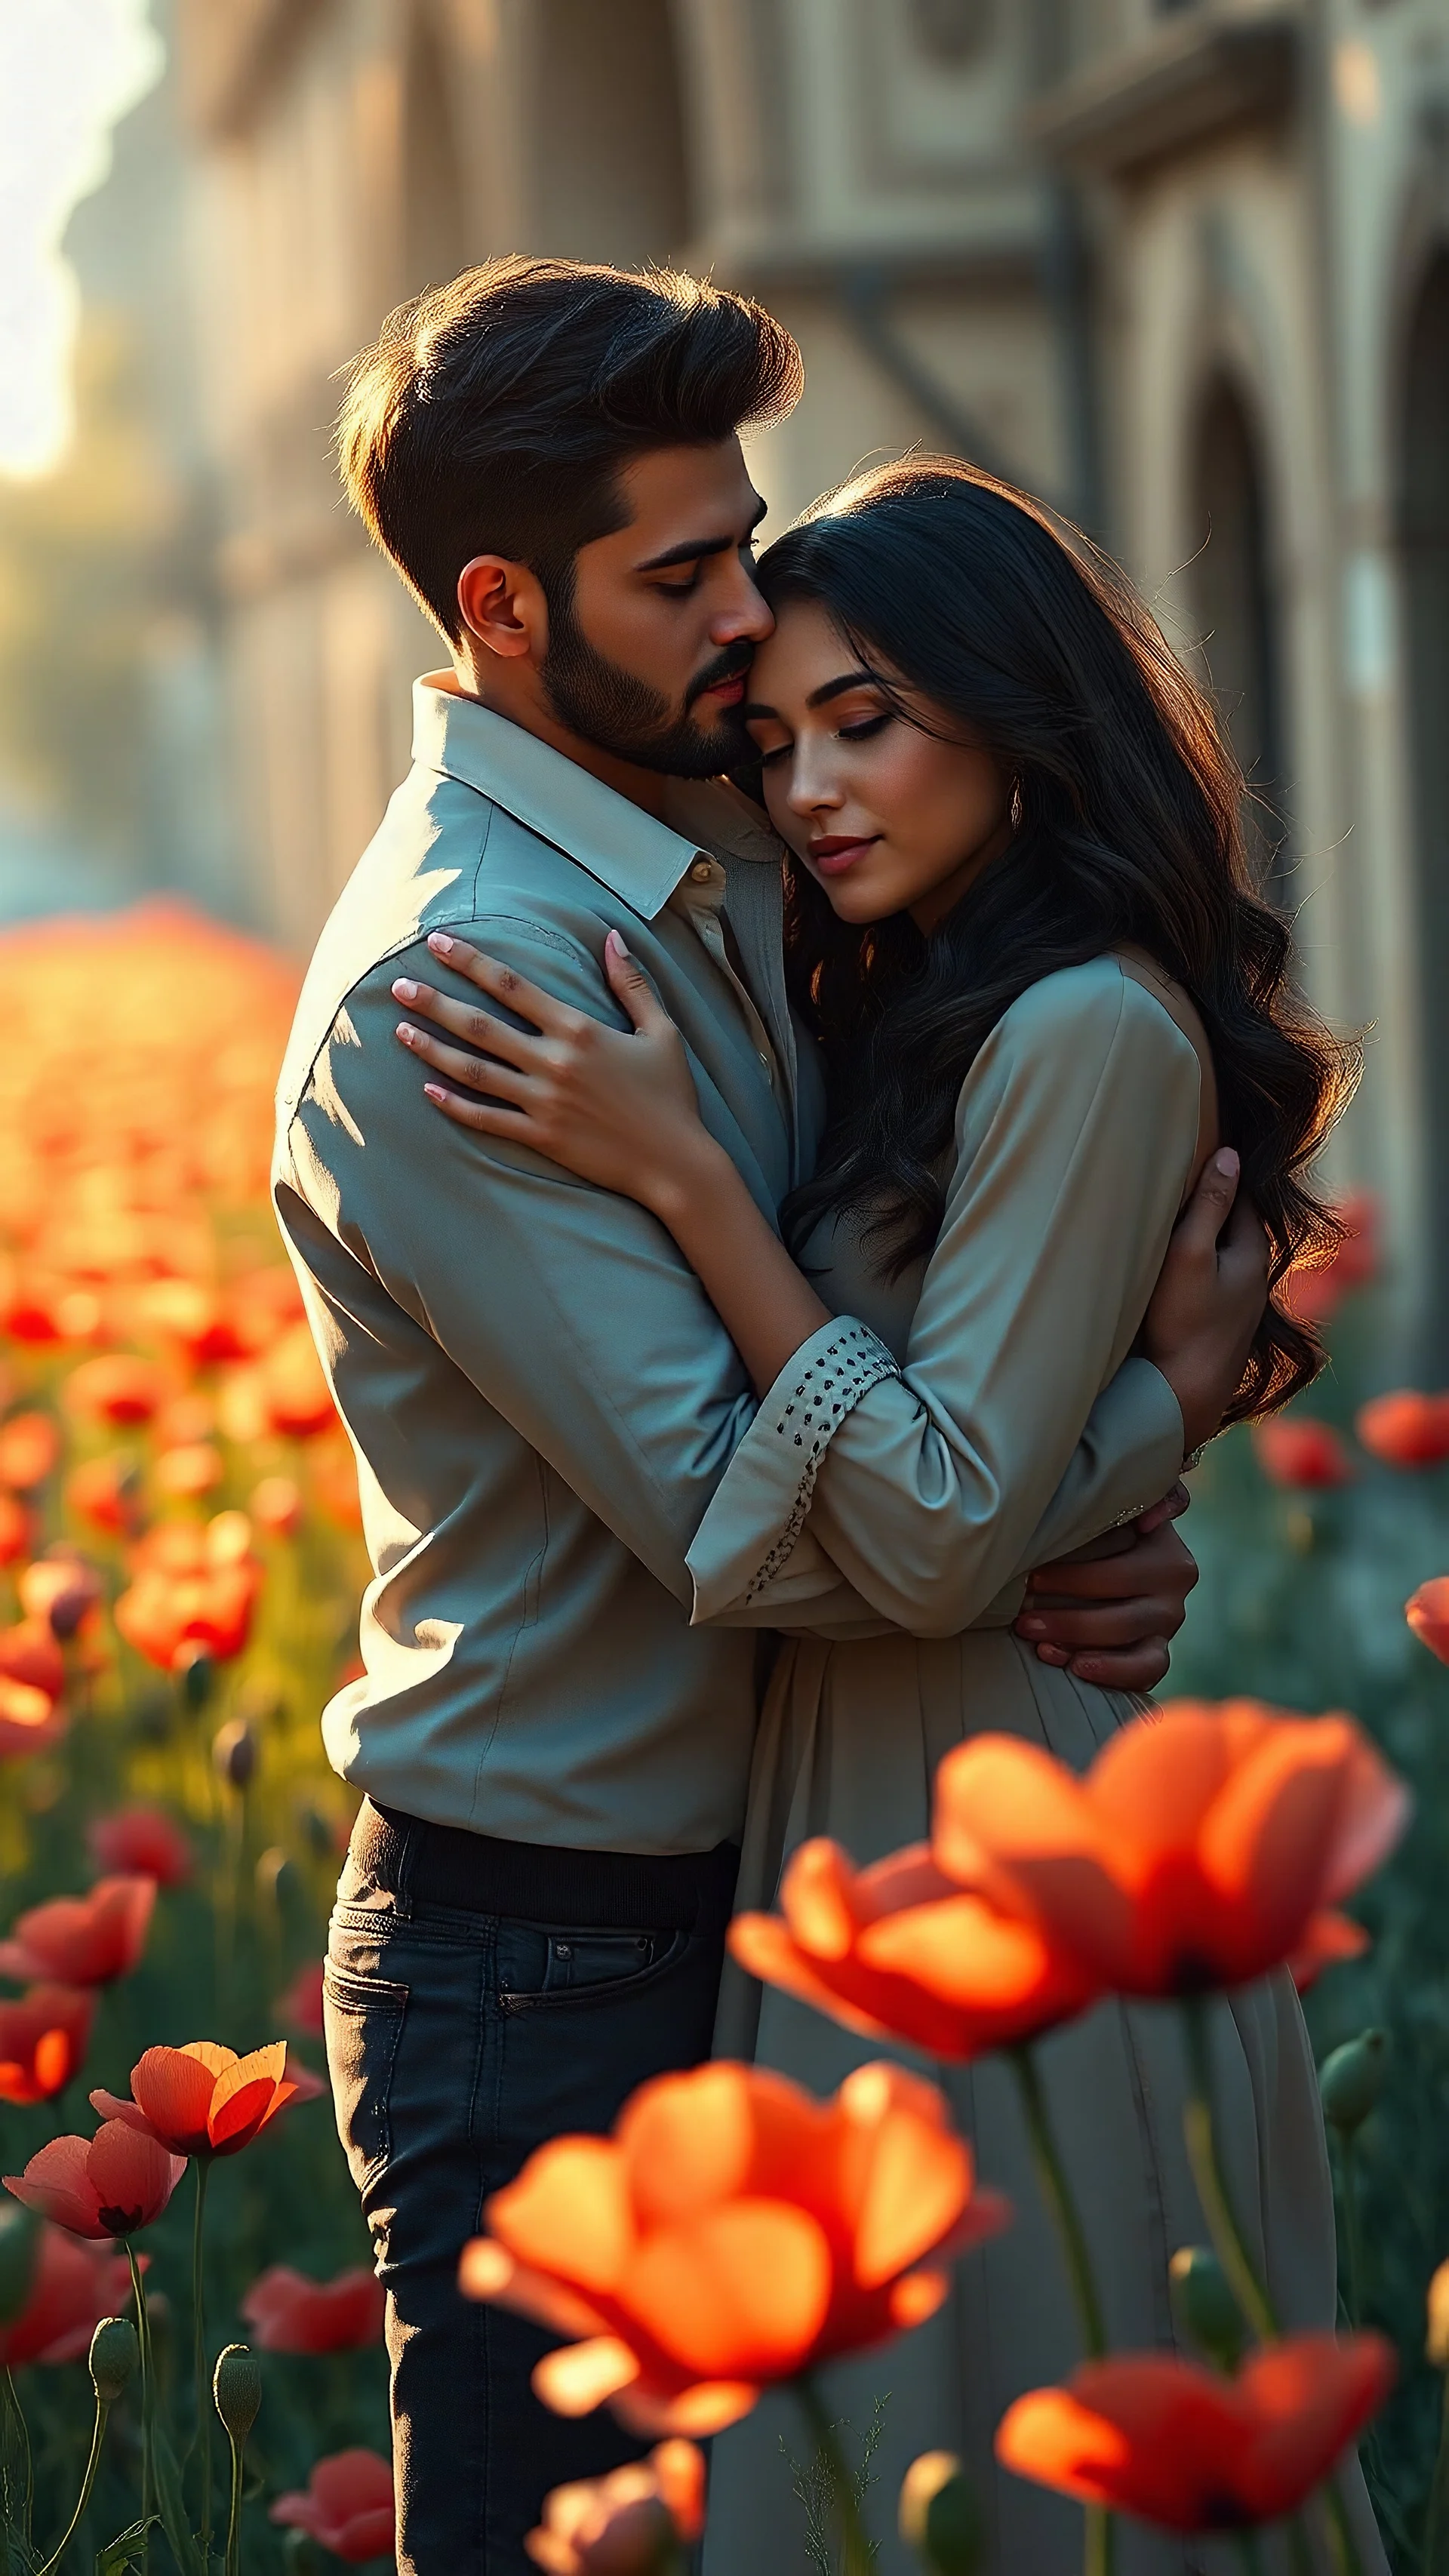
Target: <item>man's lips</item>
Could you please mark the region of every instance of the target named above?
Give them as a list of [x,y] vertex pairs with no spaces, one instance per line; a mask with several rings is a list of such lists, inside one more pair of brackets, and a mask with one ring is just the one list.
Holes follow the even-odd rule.
[[811,865],[822,875],[836,875],[842,873],[873,847],[880,835],[865,837],[825,836],[811,842],[808,848],[808,857]]
[[745,689],[745,673],[737,673],[708,684],[700,694],[713,697],[724,704],[737,704],[743,700]]

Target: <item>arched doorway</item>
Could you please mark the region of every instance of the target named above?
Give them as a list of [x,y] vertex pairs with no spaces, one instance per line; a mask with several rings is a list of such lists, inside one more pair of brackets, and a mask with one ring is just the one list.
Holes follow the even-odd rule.
[[533,0],[532,119],[536,153],[531,250],[628,266],[678,253],[689,239],[690,215],[680,73],[669,0]]
[[1266,484],[1257,429],[1235,384],[1221,375],[1209,385],[1199,410],[1194,441],[1192,600],[1215,700],[1249,789],[1244,815],[1249,845],[1264,891],[1280,901],[1287,895],[1287,764],[1279,639]]
[[1400,527],[1414,846],[1415,896],[1427,1153],[1424,1161],[1432,1183],[1425,1196],[1427,1363],[1442,1378],[1449,1365],[1449,1194],[1443,1183],[1449,1163],[1449,1023],[1443,999],[1449,968],[1449,245],[1432,260],[1412,312],[1403,381]]
[[410,25],[405,67],[403,168],[404,186],[403,254],[405,290],[410,295],[451,278],[468,264],[467,200],[454,121],[454,109],[441,40],[429,16],[419,8]]

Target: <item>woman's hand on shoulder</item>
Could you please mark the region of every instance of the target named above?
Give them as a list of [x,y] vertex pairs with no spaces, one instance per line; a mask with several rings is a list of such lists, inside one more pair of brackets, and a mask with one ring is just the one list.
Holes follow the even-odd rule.
[[1175,1393],[1183,1416],[1185,1450],[1190,1454],[1215,1434],[1240,1382],[1267,1303],[1270,1249],[1266,1230],[1250,1199],[1238,1194],[1239,1158],[1231,1148],[1223,1148],[1209,1158],[1175,1231],[1144,1322],[1143,1347]]
[[397,1028],[398,1040],[439,1078],[424,1084],[427,1097],[455,1124],[530,1147],[587,1182],[629,1197],[663,1215],[681,1189],[696,1185],[719,1152],[703,1127],[683,1040],[617,932],[609,931],[603,960],[608,983],[633,1025],[621,1032],[556,1000],[513,969],[455,935],[431,934],[433,955],[530,1028],[406,977],[392,983],[393,997],[432,1026],[405,1019]]

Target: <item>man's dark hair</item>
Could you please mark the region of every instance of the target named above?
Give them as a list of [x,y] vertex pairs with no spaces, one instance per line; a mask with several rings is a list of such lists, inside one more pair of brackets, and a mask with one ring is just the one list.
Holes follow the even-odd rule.
[[559,260],[513,256],[491,261],[398,307],[351,367],[338,429],[339,461],[350,499],[373,536],[450,642],[461,634],[456,585],[465,563],[481,552],[527,563],[550,588],[571,595],[571,562],[581,547],[627,522],[617,486],[620,468],[652,448],[720,443],[738,429],[783,418],[798,398],[803,377],[799,353],[789,333],[756,303],[684,275],[658,270],[639,274]]

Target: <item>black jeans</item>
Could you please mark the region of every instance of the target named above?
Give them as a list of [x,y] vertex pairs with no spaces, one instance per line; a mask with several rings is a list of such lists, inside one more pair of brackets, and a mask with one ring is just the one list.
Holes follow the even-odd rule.
[[[531,2369],[562,2338],[492,2305],[465,2301],[456,2283],[460,2247],[483,2227],[483,2204],[542,2142],[564,2131],[604,2132],[633,2088],[655,2074],[701,2062],[710,2049],[735,1857],[731,1851],[656,1866],[615,1855],[587,1855],[572,1910],[605,1921],[531,1921],[525,1849],[514,1845],[503,1875],[508,1914],[434,1900],[459,1894],[458,1847],[500,1848],[363,1807],[331,1921],[324,1991],[327,2049],[339,2130],[386,2284],[401,2576],[528,2576],[523,2540],[552,2486],[601,2474],[645,2450],[605,2412],[573,2422],[550,2414],[531,2393]],[[560,1896],[559,1871],[541,1866],[539,1884],[545,1905]],[[617,1920],[631,1906],[642,1922]]]

